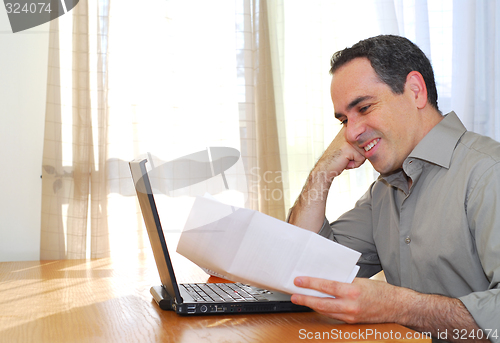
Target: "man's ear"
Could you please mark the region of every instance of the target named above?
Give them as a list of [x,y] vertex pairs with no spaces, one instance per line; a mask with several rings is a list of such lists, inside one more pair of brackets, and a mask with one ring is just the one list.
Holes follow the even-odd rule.
[[415,101],[417,108],[421,109],[425,107],[427,103],[427,90],[425,82],[423,76],[417,71],[411,71],[407,76],[405,87],[407,87],[411,92],[412,96],[414,96]]

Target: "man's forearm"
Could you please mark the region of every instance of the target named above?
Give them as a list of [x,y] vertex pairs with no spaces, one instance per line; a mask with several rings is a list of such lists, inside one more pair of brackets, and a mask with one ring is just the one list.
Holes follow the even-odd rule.
[[292,208],[289,223],[293,224],[300,227],[317,233],[321,228],[324,221],[326,204],[329,189],[332,181],[328,179],[326,173],[312,170],[300,194]]
[[347,169],[357,168],[364,163],[365,158],[362,154],[362,150],[354,147],[347,142],[345,138],[345,126],[344,126],[320,158],[311,172],[303,189],[293,207],[289,220],[290,223],[308,230],[315,232],[319,232],[324,221],[327,196],[333,179]]
[[[464,305],[459,299],[451,298],[439,295],[425,294],[420,293],[404,288],[398,288],[402,292],[400,299],[404,310],[398,314],[399,319],[396,321],[403,325],[422,332],[430,332],[434,337],[454,342],[459,341],[463,342],[465,337],[468,341],[481,341],[478,337],[487,338],[477,325],[473,318]],[[482,340],[486,342],[489,340]]]

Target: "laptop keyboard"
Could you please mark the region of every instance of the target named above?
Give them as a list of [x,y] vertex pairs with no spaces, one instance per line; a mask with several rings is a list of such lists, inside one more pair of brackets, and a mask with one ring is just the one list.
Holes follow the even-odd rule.
[[245,284],[237,283],[209,283],[199,284],[196,283],[192,284],[180,284],[196,302],[255,302],[270,301],[262,294],[270,294],[268,290],[254,288]]

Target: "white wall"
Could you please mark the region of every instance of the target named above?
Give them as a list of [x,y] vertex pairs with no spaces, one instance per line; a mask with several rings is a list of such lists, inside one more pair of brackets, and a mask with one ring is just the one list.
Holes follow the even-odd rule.
[[1,5],[0,12],[0,167],[0,261],[39,260],[40,247],[41,171],[44,125],[48,47],[48,23],[22,32],[12,33],[5,6]]

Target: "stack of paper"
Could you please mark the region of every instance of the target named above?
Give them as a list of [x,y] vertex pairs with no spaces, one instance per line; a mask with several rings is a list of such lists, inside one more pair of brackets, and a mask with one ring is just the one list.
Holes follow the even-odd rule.
[[336,243],[321,236],[253,210],[238,208],[199,196],[195,201],[177,246],[177,252],[183,255],[202,268],[207,269],[231,281],[241,282],[268,289],[272,289],[292,294],[297,293],[318,296],[328,296],[314,290],[299,288],[292,283],[296,276],[309,276],[349,283],[354,279],[359,268],[356,263],[360,257],[360,253]]

